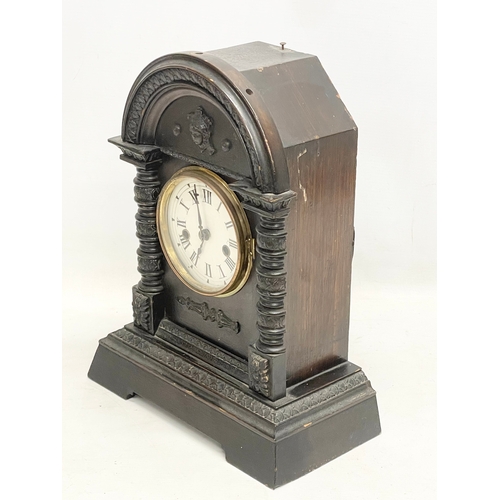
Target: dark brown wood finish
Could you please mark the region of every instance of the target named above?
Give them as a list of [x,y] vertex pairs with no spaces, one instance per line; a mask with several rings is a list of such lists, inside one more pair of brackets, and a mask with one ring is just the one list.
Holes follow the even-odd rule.
[[351,267],[353,248],[354,190],[355,186],[357,130],[352,130],[286,149],[292,189],[297,192],[297,201],[292,207],[288,222],[288,283],[287,306],[287,371],[289,385],[305,379],[348,358],[348,342],[350,299]]
[[357,141],[357,128],[316,56],[256,43],[251,45],[212,52],[237,67],[260,93],[276,124],[284,149],[289,177],[289,189],[297,194],[286,223],[287,239],[286,271],[287,275],[286,316],[287,385],[291,385],[347,359],[352,251]]
[[[379,434],[380,428],[375,392],[361,369],[348,361],[349,314],[356,166],[357,128],[316,56],[256,42],[206,53],[194,52],[164,56],[146,66],[133,85],[124,110],[122,136],[109,140],[123,151],[121,158],[136,167],[135,196],[137,203],[138,268],[142,279],[133,289],[133,322],[101,340],[88,376],[124,398],[140,394],[222,443],[228,461],[272,488],[285,484]],[[246,211],[252,236],[255,260],[248,280],[240,291],[228,297],[201,296],[184,285],[170,269],[160,250],[155,214],[161,188],[180,168],[194,164],[213,171],[229,184]]]
[[245,385],[200,362],[196,357],[180,350],[156,337],[148,336],[130,324],[101,340],[88,376],[124,399],[139,395],[155,403],[222,444],[228,462],[273,489],[300,477],[379,434],[380,430],[375,392],[359,367],[347,362],[307,383],[296,385],[286,398],[273,402],[245,390]]

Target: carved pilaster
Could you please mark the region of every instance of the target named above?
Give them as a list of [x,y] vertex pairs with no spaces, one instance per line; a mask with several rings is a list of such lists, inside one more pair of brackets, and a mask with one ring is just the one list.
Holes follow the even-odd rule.
[[250,387],[254,390],[268,397],[270,394],[270,362],[268,358],[263,357],[256,352],[251,352],[249,356],[249,375]]
[[161,164],[162,154],[158,147],[150,145],[139,145],[123,142],[119,136],[108,140],[119,147],[123,153],[121,159],[133,164],[137,170],[137,174],[134,180],[134,198],[138,205],[138,210],[136,216],[136,234],[139,240],[139,247],[137,251],[138,261],[138,270],[141,276],[139,283],[133,287],[133,302],[134,324],[153,335],[162,318],[164,310],[163,261],[163,256],[157,233],[156,222],[156,210],[157,202],[161,189],[161,185],[158,175],[158,169]]
[[257,261],[256,265],[258,301],[257,310],[259,338],[249,351],[249,371],[250,387],[274,401],[286,395],[285,337],[286,333],[285,319],[286,275],[285,263],[286,251],[286,234],[285,225],[291,200],[295,197],[295,193],[291,191],[279,194],[264,193],[241,182],[231,184],[232,189],[241,197],[244,208],[259,214],[259,221],[256,228],[256,247]]

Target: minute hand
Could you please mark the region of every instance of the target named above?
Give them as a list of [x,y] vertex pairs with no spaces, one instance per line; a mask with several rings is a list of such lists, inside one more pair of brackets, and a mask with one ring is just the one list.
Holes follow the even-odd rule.
[[200,232],[200,238],[202,238],[201,232],[203,228],[202,222],[199,205],[199,196],[196,189],[196,185],[194,185],[194,189],[196,201],[198,217],[198,220]]

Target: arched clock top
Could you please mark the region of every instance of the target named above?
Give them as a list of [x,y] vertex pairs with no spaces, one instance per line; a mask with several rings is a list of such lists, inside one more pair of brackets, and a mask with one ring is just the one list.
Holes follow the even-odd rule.
[[[122,141],[130,144],[159,146],[165,153],[182,157],[188,144],[193,154],[189,156],[202,165],[235,164],[230,157],[242,158],[241,149],[248,159],[248,176],[254,186],[264,193],[281,193],[289,190],[288,170],[281,140],[272,116],[258,92],[252,89],[252,85],[242,73],[215,55],[196,53],[183,53],[169,55],[155,60],[143,70],[133,85],[126,103],[122,125]],[[173,111],[176,106],[180,120],[175,120]],[[245,178],[244,172],[236,172],[236,178]],[[221,124],[226,130],[225,135],[220,135]],[[169,124],[168,131],[163,125],[167,120]]]

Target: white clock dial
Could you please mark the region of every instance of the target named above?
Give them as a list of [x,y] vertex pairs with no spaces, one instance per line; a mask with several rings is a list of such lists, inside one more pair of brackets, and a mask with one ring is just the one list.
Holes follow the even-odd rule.
[[197,292],[207,295],[224,295],[237,291],[248,277],[249,269],[248,265],[250,248],[249,227],[245,214],[234,194],[220,178],[208,170],[197,167],[188,167],[178,172],[167,184],[161,194],[158,209],[158,223],[161,242],[168,260],[179,278]]

